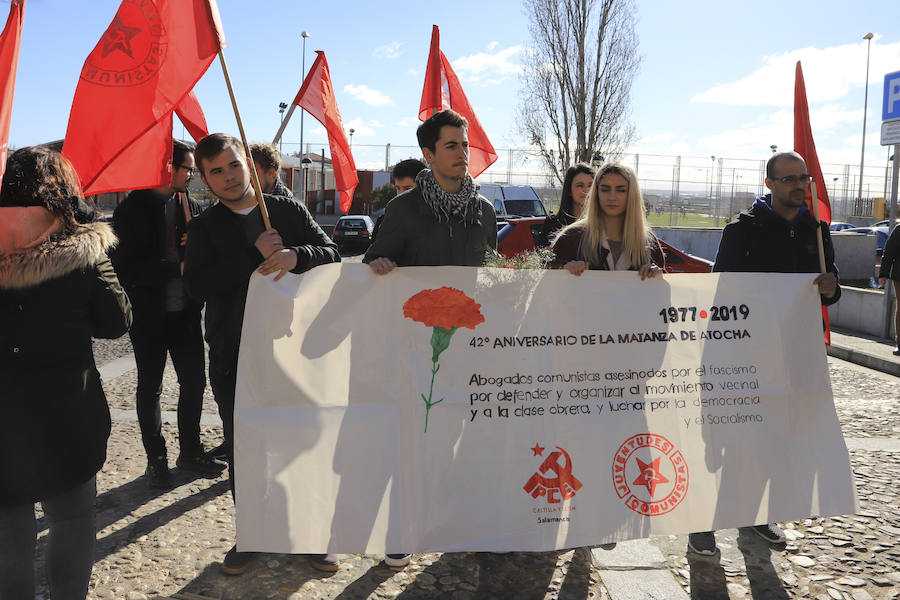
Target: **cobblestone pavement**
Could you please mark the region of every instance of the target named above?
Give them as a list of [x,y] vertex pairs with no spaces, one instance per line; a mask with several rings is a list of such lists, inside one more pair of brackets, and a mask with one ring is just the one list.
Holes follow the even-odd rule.
[[[586,549],[541,553],[453,553],[416,555],[411,565],[397,573],[383,566],[380,556],[345,556],[340,570],[332,575],[314,571],[301,556],[263,554],[244,575],[230,578],[219,573],[220,561],[234,540],[234,511],[226,479],[192,479],[176,472],[177,488],[162,493],[147,488],[142,477],[145,460],[136,421],[116,420],[113,425],[106,466],[98,476],[98,542],[89,598],[141,600],[150,598],[217,599],[289,599],[425,598],[478,599],[658,598],[640,588],[646,571],[632,570],[634,584],[628,596],[607,586]],[[828,359],[837,410],[851,453],[861,505],[858,515],[812,519],[785,524],[789,542],[772,547],[747,529],[717,531],[720,554],[709,558],[686,553],[686,536],[656,536],[649,541],[664,555],[664,567],[681,585],[688,597],[705,600],[809,598],[819,600],[900,599],[900,512],[897,483],[900,479],[900,380],[832,358]],[[134,411],[134,371],[129,371],[105,383],[111,407]],[[127,338],[95,343],[98,365],[131,353]],[[164,380],[163,410],[176,410],[177,386],[170,363]],[[172,464],[178,452],[175,425],[163,425]],[[221,428],[204,426],[202,434],[207,448],[221,442]],[[207,389],[204,412],[216,412],[212,397]],[[46,530],[41,518],[39,552],[42,556]],[[889,449],[866,449],[872,438]]]

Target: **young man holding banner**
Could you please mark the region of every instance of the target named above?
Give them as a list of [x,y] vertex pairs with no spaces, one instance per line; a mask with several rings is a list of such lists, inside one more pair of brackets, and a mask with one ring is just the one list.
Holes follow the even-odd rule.
[[[814,279],[824,305],[834,304],[840,298],[841,290],[838,280],[838,271],[834,263],[834,251],[827,224],[817,222],[806,206],[806,192],[812,179],[803,158],[795,152],[773,154],[767,163],[765,183],[771,193],[756,199],[755,203],[724,228],[713,271],[723,272],[816,273],[820,271],[816,230],[820,229],[822,233],[826,270]],[[693,552],[704,555],[714,555],[717,550],[714,532],[690,533],[688,545]],[[755,532],[771,543],[785,542],[784,532],[776,523],[752,526]]]
[[[488,249],[497,249],[496,216],[492,204],[476,192],[473,178],[468,174],[469,150],[466,119],[452,110],[445,110],[434,114],[418,127],[417,134],[419,145],[430,168],[421,170],[414,178],[415,186],[393,199],[386,207],[378,234],[363,259],[376,274],[383,275],[400,266],[483,266]],[[391,568],[401,568],[410,563],[410,554],[386,554],[385,563]]]
[[[269,195],[264,196],[273,229],[265,229],[256,196],[251,184],[250,162],[239,139],[218,132],[201,139],[195,151],[196,164],[203,182],[220,201],[190,223],[184,275],[188,294],[206,303],[205,322],[210,361],[209,369],[210,381],[222,419],[232,492],[234,496],[234,411],[236,374],[244,310],[249,280],[254,271],[280,279],[288,272],[301,273],[319,265],[341,261],[337,247],[321,229],[303,205],[290,199]],[[223,572],[232,575],[243,573],[253,560],[253,553],[238,552],[235,545],[227,554],[222,565]],[[313,557],[311,565],[321,570],[334,571],[339,567],[338,561],[330,555]]]

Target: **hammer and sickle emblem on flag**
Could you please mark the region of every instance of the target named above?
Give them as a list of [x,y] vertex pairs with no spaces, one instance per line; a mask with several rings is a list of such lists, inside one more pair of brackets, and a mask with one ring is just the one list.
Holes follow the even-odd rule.
[[[572,461],[568,453],[563,448],[556,446],[557,450],[552,452],[547,456],[538,469],[531,477],[523,488],[528,493],[534,498],[545,496],[549,504],[558,503],[562,500],[567,500],[575,496],[576,491],[582,487],[582,483],[572,475]],[[550,478],[545,477],[551,470],[554,477]],[[561,464],[560,458],[564,458],[564,464]]]

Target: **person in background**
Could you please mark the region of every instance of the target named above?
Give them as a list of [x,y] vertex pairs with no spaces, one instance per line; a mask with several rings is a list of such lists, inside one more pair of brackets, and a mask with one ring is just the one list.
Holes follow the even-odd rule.
[[250,145],[251,154],[260,184],[263,193],[293,199],[293,194],[281,181],[279,175],[282,158],[280,153],[274,145],[257,142]]
[[[415,159],[407,159],[397,163],[392,170],[391,175],[396,191],[396,197],[416,187],[416,183],[415,179],[420,172],[427,167],[422,161]],[[373,242],[379,230],[384,217],[384,212],[375,220],[372,237]]]
[[[879,282],[881,286],[886,286],[888,281],[891,280],[893,287],[895,299],[900,298],[900,227],[895,226],[884,247],[879,273]],[[897,302],[897,307],[895,313],[895,336],[898,348],[893,351],[893,355],[900,356],[900,302]]]
[[537,243],[538,247],[549,247],[557,232],[576,221],[582,214],[594,178],[595,172],[591,166],[585,163],[579,163],[567,169],[563,184],[559,210],[546,218],[540,230]]
[[131,323],[131,305],[106,254],[117,241],[109,224],[95,222],[95,211],[84,202],[77,173],[60,153],[41,147],[25,147],[9,155],[0,193],[0,406],[3,414],[0,424],[0,599],[30,599],[35,597],[34,562],[38,529],[34,504],[40,501],[49,531],[44,562],[52,599],[86,598],[94,560],[96,475],[104,463],[111,426],[110,413],[93,355],[91,338],[116,338],[125,334]]
[[171,180],[163,186],[131,192],[115,210],[112,221],[120,242],[111,254],[113,265],[133,304],[135,321],[129,333],[137,367],[136,410],[147,461],[145,476],[149,487],[167,489],[173,486],[162,429],[160,402],[167,356],[171,357],[179,385],[177,410],[179,454],[176,463],[177,468],[207,476],[218,476],[225,467],[207,454],[200,440],[200,423],[205,387],[205,352],[200,324],[202,305],[185,294],[182,272],[188,219],[199,216],[201,209],[197,202],[187,197],[187,187],[195,171],[193,144],[175,140],[173,147]]

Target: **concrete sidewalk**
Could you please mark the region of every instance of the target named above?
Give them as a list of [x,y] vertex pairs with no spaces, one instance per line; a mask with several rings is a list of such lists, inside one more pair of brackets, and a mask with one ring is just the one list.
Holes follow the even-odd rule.
[[833,328],[831,332],[831,346],[826,348],[828,355],[895,376],[900,377],[900,356],[895,356],[891,353],[898,347],[889,340],[868,336],[864,334]]

